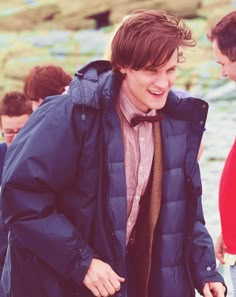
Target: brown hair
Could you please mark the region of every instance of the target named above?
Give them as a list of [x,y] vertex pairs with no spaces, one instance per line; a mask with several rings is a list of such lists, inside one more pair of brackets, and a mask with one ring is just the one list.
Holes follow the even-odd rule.
[[32,112],[32,105],[31,101],[26,98],[23,93],[19,92],[15,91],[17,92],[10,92],[5,94],[0,103],[0,115],[6,115],[10,117],[16,116],[20,116],[26,114],[30,115]]
[[196,43],[192,36],[191,30],[180,20],[177,17],[170,15],[163,11],[147,10],[142,10],[140,11],[136,11],[126,17],[117,30],[112,41],[111,48],[111,62],[114,70],[119,70],[120,67],[130,67],[134,69],[140,69],[149,63],[150,65],[155,67],[163,65],[167,63],[176,49],[178,49],[178,55],[179,61],[182,53],[179,49],[181,47],[193,47]]
[[66,86],[71,82],[72,78],[69,74],[65,73],[61,67],[52,65],[46,65],[44,66],[35,66],[24,80],[24,93],[27,98],[33,101],[38,101],[40,98],[43,99],[48,96],[57,95],[62,94]]
[[218,46],[223,55],[227,56],[230,61],[232,62],[236,61],[236,11],[233,11],[223,17],[216,25],[211,28],[207,35],[208,39],[212,42],[212,41],[216,40]]

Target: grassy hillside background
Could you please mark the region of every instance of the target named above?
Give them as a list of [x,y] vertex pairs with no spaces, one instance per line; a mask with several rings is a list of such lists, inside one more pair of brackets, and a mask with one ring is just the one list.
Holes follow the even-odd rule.
[[[90,60],[102,58],[113,30],[119,18],[133,8],[166,8],[159,5],[164,2],[166,7],[173,10],[172,1],[164,1],[155,0],[151,1],[105,0],[75,1],[68,5],[68,1],[55,0],[8,0],[10,1],[0,1],[0,96],[7,91],[15,89],[20,90],[22,86],[22,81],[24,77],[33,66],[41,64],[53,63],[63,67],[68,72],[73,75],[76,70]],[[213,61],[209,43],[206,38],[206,32],[210,24],[214,22],[223,14],[233,9],[233,2],[229,0],[193,0],[190,8],[185,0],[179,0],[175,13],[184,17],[186,21],[193,30],[195,37],[198,41],[197,48],[186,51],[186,62],[180,66],[180,74],[175,85],[200,95],[206,95],[209,87],[214,89],[223,83],[219,78],[219,68]],[[102,25],[101,18],[106,26],[97,29],[98,25]],[[109,11],[109,18],[105,13],[101,17],[101,13]],[[117,17],[113,11],[120,12]]]

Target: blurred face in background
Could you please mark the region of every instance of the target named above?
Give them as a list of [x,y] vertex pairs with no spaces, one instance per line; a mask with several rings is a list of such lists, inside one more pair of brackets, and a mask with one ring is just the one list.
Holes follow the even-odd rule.
[[222,53],[218,46],[216,39],[212,42],[212,47],[213,53],[215,57],[217,63],[221,65],[221,73],[222,77],[229,77],[231,80],[236,81],[236,61],[232,62],[226,55],[222,54]]
[[16,136],[16,135],[24,125],[28,119],[30,115],[28,114],[24,114],[20,116],[13,116],[11,117],[6,115],[2,115],[1,118],[1,129],[3,138],[7,145],[8,146],[10,145]]

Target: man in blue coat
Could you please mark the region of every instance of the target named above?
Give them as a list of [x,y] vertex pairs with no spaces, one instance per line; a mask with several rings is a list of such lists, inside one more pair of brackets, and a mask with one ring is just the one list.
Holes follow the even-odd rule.
[[8,248],[1,283],[5,297],[76,297],[102,296],[133,297],[195,297],[195,287],[202,295],[223,297],[225,293],[223,278],[217,273],[212,241],[204,225],[201,201],[201,182],[197,157],[208,109],[207,103],[197,98],[179,98],[171,89],[175,81],[177,68],[182,56],[181,48],[194,45],[191,32],[187,26],[175,17],[160,11],[137,11],[128,16],[121,25],[113,38],[111,63],[107,61],[92,62],[79,71],[71,84],[67,95],[50,97],[41,104],[21,131],[11,147],[5,163],[2,190],[2,205],[4,221],[10,230]]

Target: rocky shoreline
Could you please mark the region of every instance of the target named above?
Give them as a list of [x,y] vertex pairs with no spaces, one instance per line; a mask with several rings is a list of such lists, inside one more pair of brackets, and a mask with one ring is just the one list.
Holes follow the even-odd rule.
[[[219,66],[213,61],[209,43],[206,38],[207,26],[219,15],[233,9],[232,0],[226,0],[216,1],[212,0],[192,1],[182,0],[175,4],[170,1],[146,0],[141,2],[137,1],[120,0],[114,1],[109,0],[90,1],[89,5],[84,1],[74,1],[68,6],[67,1],[61,0],[56,1],[52,0],[27,0],[23,1],[17,0],[11,0],[11,7],[6,3],[0,3],[0,65],[1,69],[0,76],[1,81],[0,90],[0,95],[9,90],[20,90],[22,86],[22,80],[31,68],[36,65],[52,63],[60,66],[73,76],[75,71],[89,61],[103,58],[106,47],[117,20],[130,11],[139,8],[166,9],[183,17],[192,29],[199,45],[193,50],[185,52],[187,62],[180,65],[180,72],[176,84],[177,88],[185,89],[195,94],[205,96],[210,88],[220,87],[219,72]],[[99,17],[107,22],[107,26],[97,29]],[[104,15],[108,10],[109,19]]]

